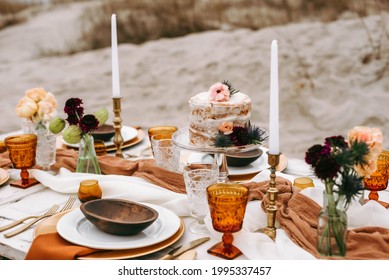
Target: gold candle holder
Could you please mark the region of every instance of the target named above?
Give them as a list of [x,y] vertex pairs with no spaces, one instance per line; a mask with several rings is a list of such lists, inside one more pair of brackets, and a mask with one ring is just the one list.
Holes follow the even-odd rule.
[[261,232],[265,234],[271,238],[271,239],[275,240],[276,236],[275,220],[278,207],[276,203],[277,196],[279,191],[276,187],[276,181],[275,183],[276,175],[276,168],[279,163],[280,154],[270,154],[267,151],[268,157],[268,163],[270,166],[270,173],[271,171],[270,178],[269,187],[267,191],[267,195],[269,200],[266,207],[267,215],[267,227],[259,230]]
[[116,151],[115,156],[123,158],[122,148],[123,142],[123,137],[121,133],[122,123],[121,125],[122,121],[120,114],[121,110],[121,97],[113,97],[113,111],[115,116],[113,121],[114,125],[115,132],[113,141],[116,147]]

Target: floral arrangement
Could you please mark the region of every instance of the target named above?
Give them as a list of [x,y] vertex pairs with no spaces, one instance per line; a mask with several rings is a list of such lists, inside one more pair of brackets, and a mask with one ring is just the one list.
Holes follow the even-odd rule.
[[20,99],[16,107],[16,114],[20,117],[29,120],[36,125],[36,128],[46,128],[46,123],[53,119],[57,114],[57,101],[55,97],[51,92],[47,92],[44,88],[33,88],[26,91],[24,97]]
[[341,136],[334,136],[326,138],[324,145],[315,145],[308,149],[305,156],[305,161],[312,166],[317,177],[325,182],[327,194],[331,194],[335,192],[346,197],[346,202],[349,203],[354,196],[360,193],[363,188],[362,181],[365,176],[369,176],[375,171],[378,156],[382,150],[382,133],[378,128],[360,127],[355,127],[348,132],[348,142]]
[[346,242],[347,216],[345,211],[353,198],[363,190],[363,178],[372,174],[376,170],[378,156],[382,150],[382,132],[377,128],[373,128],[358,126],[349,131],[347,140],[341,136],[334,136],[326,138],[324,145],[314,145],[308,149],[305,156],[305,160],[313,169],[317,177],[323,181],[325,185],[324,202],[323,208],[318,217],[318,250],[321,254],[331,256],[333,255],[346,256]]
[[228,101],[232,95],[240,91],[235,89],[230,85],[232,84],[225,80],[224,81],[220,83],[220,82],[214,84],[210,87],[208,91],[210,100],[212,101],[221,102]]
[[222,147],[241,146],[253,144],[257,145],[261,144],[268,139],[268,135],[266,131],[254,125],[250,125],[246,127],[240,126],[234,126],[232,122],[223,122],[218,126],[219,134],[215,138],[215,147]]
[[49,128],[52,133],[57,134],[63,131],[63,138],[67,143],[72,144],[76,144],[80,142],[81,138],[87,135],[91,135],[91,133],[106,122],[108,118],[108,112],[106,108],[102,108],[97,111],[93,114],[84,114],[83,101],[78,98],[69,98],[65,104],[64,111],[67,115],[66,121],[69,123],[68,127],[64,130],[66,123],[64,119],[59,117],[55,117],[51,122]]

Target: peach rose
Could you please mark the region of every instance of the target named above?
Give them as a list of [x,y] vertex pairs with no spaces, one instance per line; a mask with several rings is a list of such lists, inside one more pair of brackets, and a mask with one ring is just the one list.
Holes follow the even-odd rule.
[[30,98],[26,96],[19,101],[16,107],[16,112],[17,116],[24,118],[31,118],[36,112],[38,108],[37,104]]
[[225,122],[221,123],[218,127],[218,130],[224,134],[227,135],[231,134],[233,131],[233,123],[231,122]]
[[25,93],[25,95],[37,103],[46,97],[47,93],[43,88],[34,88],[27,90]]
[[209,88],[210,100],[219,102],[228,101],[230,96],[230,92],[227,85],[219,82],[217,83],[216,83]]
[[376,153],[380,153],[382,149],[382,146],[383,138],[381,130],[378,128],[372,128],[364,126],[356,126],[348,132],[348,138],[349,142],[357,141],[360,142],[365,142],[369,147],[369,149],[373,149]]
[[50,120],[57,115],[57,111],[55,106],[53,106],[53,104],[45,100],[43,100],[38,103],[37,115],[35,120],[38,121],[43,120],[48,121]]
[[372,128],[364,126],[356,126],[348,132],[348,141],[351,142],[357,141],[366,143],[369,149],[368,155],[366,155],[365,159],[367,163],[363,166],[359,165],[355,167],[356,172],[361,176],[365,177],[369,177],[376,170],[377,166],[377,162],[378,156],[382,151],[382,144],[383,140],[382,131],[378,128]]

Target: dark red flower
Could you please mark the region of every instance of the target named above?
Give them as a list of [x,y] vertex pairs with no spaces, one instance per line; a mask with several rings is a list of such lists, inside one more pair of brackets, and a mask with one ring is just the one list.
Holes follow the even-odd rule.
[[80,127],[83,133],[89,133],[97,129],[99,123],[96,117],[92,114],[86,114],[88,115],[83,116],[81,120],[80,121]]
[[64,111],[66,113],[69,115],[78,115],[79,118],[83,117],[84,109],[81,105],[83,103],[81,99],[77,98],[71,98],[67,100],[65,104]]
[[322,152],[324,148],[324,146],[317,144],[309,148],[307,152],[306,151],[305,159],[306,163],[310,164],[314,167],[315,167],[319,159],[323,156]]
[[234,126],[236,127],[233,127],[233,132],[230,134],[229,135],[230,139],[234,145],[239,146],[247,145],[250,144],[250,136],[249,136],[247,128],[238,126]]
[[325,138],[325,144],[332,147],[347,148],[348,146],[347,142],[345,141],[344,137],[339,135],[340,136],[334,136]]
[[315,168],[315,174],[316,174],[318,178],[325,180],[327,179],[331,179],[331,180],[335,178],[340,170],[341,167],[334,158],[326,157],[321,157],[317,162]]

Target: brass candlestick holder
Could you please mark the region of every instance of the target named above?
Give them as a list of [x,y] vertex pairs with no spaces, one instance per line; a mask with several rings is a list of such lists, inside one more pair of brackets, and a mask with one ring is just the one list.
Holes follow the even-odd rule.
[[259,230],[261,232],[265,234],[271,238],[271,239],[275,240],[276,236],[275,220],[278,207],[276,203],[277,196],[279,191],[276,187],[276,181],[275,183],[276,175],[276,168],[279,163],[280,154],[270,154],[267,151],[268,157],[268,163],[270,166],[270,173],[271,171],[270,178],[269,187],[267,191],[267,195],[269,199],[268,204],[266,207],[267,215],[267,227]]
[[122,123],[121,125],[122,121],[120,114],[121,110],[121,97],[113,97],[113,111],[115,116],[113,121],[114,125],[115,132],[113,141],[116,147],[116,151],[115,156],[123,158],[122,148],[123,142],[123,137],[121,133]]

